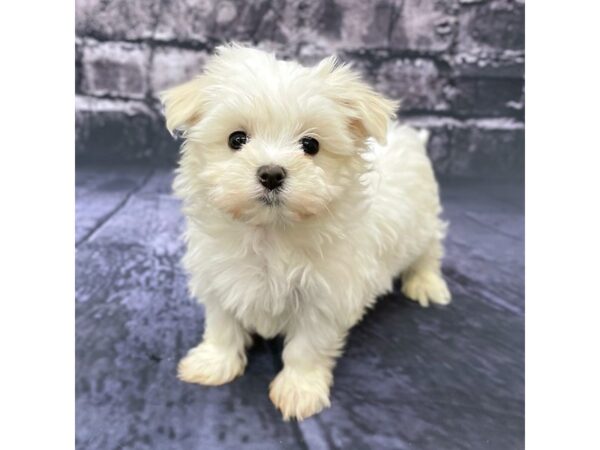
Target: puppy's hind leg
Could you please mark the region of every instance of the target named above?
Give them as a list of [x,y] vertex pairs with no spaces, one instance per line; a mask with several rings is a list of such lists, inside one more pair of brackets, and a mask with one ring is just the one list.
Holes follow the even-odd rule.
[[206,313],[204,339],[199,345],[192,349],[188,353],[180,362],[178,368],[178,377],[183,381],[207,385],[219,385],[227,383],[243,373],[247,361],[245,351],[246,347],[250,345],[251,341],[250,335],[234,317],[226,311],[216,302],[207,302],[205,310]]
[[417,302],[424,307],[428,307],[430,302],[443,305],[448,304],[451,300],[451,296],[441,271],[441,261],[443,254],[441,239],[435,238],[426,250],[402,275],[402,291],[406,297]]

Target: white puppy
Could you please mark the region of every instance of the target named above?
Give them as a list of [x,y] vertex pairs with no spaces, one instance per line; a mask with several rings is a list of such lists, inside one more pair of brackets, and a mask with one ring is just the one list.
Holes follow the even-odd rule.
[[404,294],[424,306],[430,302],[445,304],[451,299],[440,269],[445,226],[438,216],[441,211],[437,185],[425,150],[426,134],[390,121],[398,105],[375,92],[351,70],[331,57],[310,68],[277,59],[270,53],[230,44],[219,48],[199,77],[162,94],[168,130],[182,132],[185,139],[174,185],[175,194],[182,199],[187,224],[184,266],[189,274],[190,293],[205,305],[206,319],[203,341],[179,363],[179,376],[183,381],[218,386],[242,374],[247,361],[245,353],[254,332],[264,337],[285,336],[284,367],[270,385],[270,398],[285,418],[307,418],[330,405],[329,395],[335,361],[342,351],[346,335],[381,294],[391,291],[393,278],[401,274]]

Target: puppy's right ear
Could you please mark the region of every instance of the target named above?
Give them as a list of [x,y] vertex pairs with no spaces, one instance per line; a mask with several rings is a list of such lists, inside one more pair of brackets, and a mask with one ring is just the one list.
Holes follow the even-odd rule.
[[176,130],[184,133],[191,127],[199,121],[203,112],[203,101],[202,99],[203,77],[199,76],[190,81],[160,93],[160,99],[164,106],[166,121],[166,127],[173,136]]

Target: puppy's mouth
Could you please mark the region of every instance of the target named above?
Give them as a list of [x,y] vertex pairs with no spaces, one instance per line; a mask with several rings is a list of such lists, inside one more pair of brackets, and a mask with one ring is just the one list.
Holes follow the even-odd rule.
[[265,205],[271,207],[278,207],[283,203],[281,198],[279,194],[280,190],[276,189],[271,191],[266,192],[259,197],[259,201]]

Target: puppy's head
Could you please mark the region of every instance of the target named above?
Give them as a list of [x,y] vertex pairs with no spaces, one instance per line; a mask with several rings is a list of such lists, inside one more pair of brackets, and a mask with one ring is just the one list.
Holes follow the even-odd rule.
[[201,198],[235,219],[255,224],[301,221],[324,213],[351,188],[357,188],[366,163],[361,155],[369,138],[385,143],[389,118],[394,115],[397,104],[376,93],[346,66],[338,64],[334,57],[326,59],[309,69],[292,62],[277,60],[273,55],[254,49],[232,45],[220,48],[208,63],[204,73],[191,81],[167,91],[162,95],[168,130],[181,132],[185,140],[176,187],[178,194],[193,203],[195,198]]

